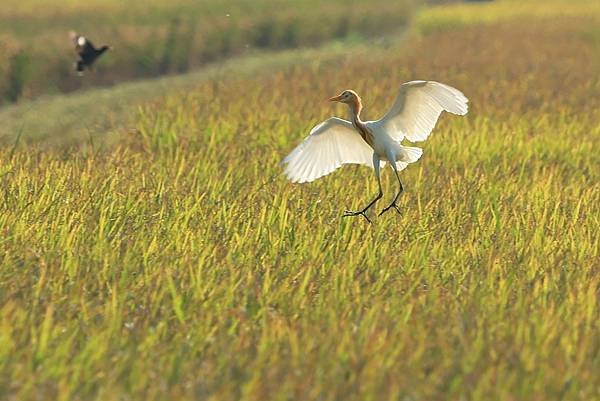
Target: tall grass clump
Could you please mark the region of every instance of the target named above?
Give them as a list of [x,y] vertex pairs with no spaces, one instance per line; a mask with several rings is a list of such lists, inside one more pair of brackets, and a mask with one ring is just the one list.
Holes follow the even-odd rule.
[[7,79],[8,82],[5,94],[6,99],[11,102],[17,102],[24,94],[25,89],[29,79],[30,79],[32,70],[30,56],[25,51],[21,50],[12,55],[8,68]]

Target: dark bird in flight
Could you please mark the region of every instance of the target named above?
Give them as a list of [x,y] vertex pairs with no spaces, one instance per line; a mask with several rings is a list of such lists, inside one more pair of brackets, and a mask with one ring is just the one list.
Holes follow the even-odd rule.
[[79,74],[82,75],[85,68],[91,68],[92,64],[107,50],[111,48],[105,45],[99,48],[96,48],[91,41],[90,41],[85,37],[74,32],[70,32],[70,36],[75,46],[75,49],[78,54],[80,59],[76,62],[76,69]]

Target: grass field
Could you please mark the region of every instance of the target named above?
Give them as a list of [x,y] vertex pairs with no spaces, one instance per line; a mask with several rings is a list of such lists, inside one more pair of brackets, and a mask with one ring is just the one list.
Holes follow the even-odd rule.
[[[423,12],[407,41],[347,47],[347,52],[300,53],[296,63],[271,64],[268,68],[199,79],[195,86],[143,102],[130,126],[118,131],[114,142],[52,146],[20,143],[0,147],[0,400],[166,400],[600,400],[600,132],[600,6],[587,5],[584,12],[566,16],[548,15],[546,3],[531,4],[528,13],[494,18],[507,5],[496,3],[474,5],[486,24],[464,18],[466,6],[446,6]],[[362,206],[377,190],[371,170],[350,165],[309,185],[292,185],[282,177],[279,162],[319,120],[347,112],[323,100],[350,86],[364,96],[366,117],[377,118],[393,100],[398,84],[413,79],[435,79],[460,88],[472,101],[467,118],[445,115],[424,147],[424,157],[402,173],[406,191],[401,199],[402,215],[374,216],[374,223],[340,218],[344,209]],[[388,198],[395,187],[389,170],[383,178]],[[433,29],[433,21],[461,21]]]
[[[348,0],[331,0],[325,3],[314,0],[291,1],[283,0],[235,0],[223,1],[209,0],[199,1],[189,0],[128,2],[113,0],[73,0],[57,2],[53,0],[4,0],[0,15],[0,105],[51,93],[62,93],[99,86],[107,86],[134,79],[187,72],[213,61],[251,52],[255,49],[279,49],[312,46],[334,39],[358,37],[370,37],[405,29],[417,2],[412,0],[372,0],[367,3]],[[83,80],[74,71],[76,56],[68,35],[69,30],[75,30],[89,36],[95,45],[110,44],[113,48]]]

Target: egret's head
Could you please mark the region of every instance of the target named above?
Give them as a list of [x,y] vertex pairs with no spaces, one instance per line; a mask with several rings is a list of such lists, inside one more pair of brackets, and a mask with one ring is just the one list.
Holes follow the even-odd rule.
[[347,104],[353,114],[358,115],[362,109],[362,105],[361,100],[357,93],[352,90],[345,90],[339,95],[331,98],[328,100],[335,102],[339,102]]
[[344,90],[340,95],[330,98],[329,101],[336,102],[346,103],[347,104],[358,103],[360,100],[357,94],[357,93],[352,90]]

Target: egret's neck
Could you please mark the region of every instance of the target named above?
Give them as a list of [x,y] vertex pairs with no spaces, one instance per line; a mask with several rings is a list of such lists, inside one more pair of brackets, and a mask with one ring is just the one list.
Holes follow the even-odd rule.
[[360,117],[360,114],[362,110],[362,104],[360,99],[358,98],[348,104],[350,112],[350,118],[354,125],[361,125],[364,123],[363,122]]
[[362,110],[362,104],[359,97],[353,102],[348,103],[350,111],[350,116],[352,123],[354,127],[366,143],[373,148],[374,139],[372,134],[360,117],[360,113]]

